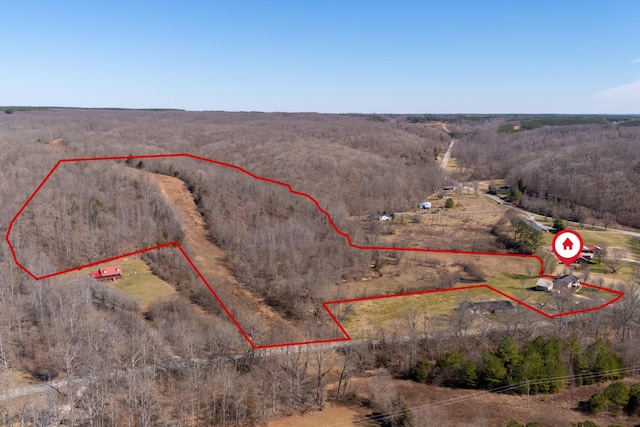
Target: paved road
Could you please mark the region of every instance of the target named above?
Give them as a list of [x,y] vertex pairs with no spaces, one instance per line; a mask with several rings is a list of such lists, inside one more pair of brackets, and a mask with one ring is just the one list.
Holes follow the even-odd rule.
[[[607,231],[630,236],[640,238],[640,232],[636,232],[624,230],[617,229],[608,227],[606,230]],[[509,203],[504,201],[500,197],[482,192],[480,193],[490,198],[498,203],[502,205],[513,207]],[[533,218],[540,215],[523,209],[514,207],[514,208],[528,216],[529,218]],[[605,231],[604,227],[594,226],[593,228]],[[470,187],[463,186],[463,188],[470,191],[475,191]],[[578,227],[579,227],[579,224],[568,222],[566,222]]]

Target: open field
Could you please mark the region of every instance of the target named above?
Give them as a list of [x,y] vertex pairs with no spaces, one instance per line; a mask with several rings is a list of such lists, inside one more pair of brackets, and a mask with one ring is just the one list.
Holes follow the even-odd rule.
[[[498,205],[490,199],[486,197],[463,194],[453,196],[455,207],[450,209],[444,209],[445,199],[433,196],[423,199],[432,203],[432,209],[426,210],[414,210],[395,213],[394,220],[387,222],[382,222],[362,216],[351,219],[352,225],[362,229],[365,241],[355,240],[359,244],[371,244],[400,247],[409,247],[431,249],[462,250],[471,251],[495,251],[495,237],[490,233],[493,226],[503,215],[507,208]],[[417,200],[416,205],[423,201]]]
[[[459,314],[459,305],[465,302],[476,303],[494,301],[507,301],[505,297],[485,288],[463,289],[463,284],[456,284],[451,291],[428,291],[423,294],[345,303],[332,306],[331,310],[337,316],[343,319],[342,324],[353,338],[376,338],[382,331],[397,327],[403,328],[404,322],[419,318],[418,331],[424,333],[439,329],[449,330]],[[601,305],[615,298],[614,294],[585,286],[567,293],[563,293],[561,297],[555,293],[532,290],[538,277],[500,275],[485,282],[491,286],[523,302],[549,314],[585,309]],[[500,323],[505,313],[493,313],[490,318]],[[534,314],[541,320],[545,320],[540,314]],[[517,306],[518,302],[512,301],[513,307]]]
[[472,302],[506,300],[505,298],[483,288],[475,288],[456,291],[436,292],[419,295],[402,296],[390,298],[341,304],[332,307],[332,312],[339,317],[344,315],[344,319],[341,323],[353,338],[374,338],[378,336],[381,330],[386,330],[411,319],[419,319],[417,327],[420,333],[430,332],[434,326],[447,324],[457,308],[463,301],[474,301]]
[[[630,426],[635,424],[635,420],[621,413],[614,414],[602,413],[593,415],[580,412],[577,408],[580,401],[588,400],[591,395],[603,391],[610,382],[565,389],[555,394],[517,395],[476,390],[450,388],[404,380],[394,380],[388,385],[390,393],[396,393],[405,399],[418,425],[428,427],[490,426],[503,427],[511,420],[516,420],[522,423],[537,422],[542,426],[570,426],[589,419],[601,426],[616,425]],[[281,418],[267,423],[267,427],[280,427],[309,426],[313,427],[350,426],[375,426],[368,417],[371,413],[370,409],[357,405],[328,405],[321,411],[311,411],[305,414]],[[358,395],[365,395],[368,388],[376,381],[374,377],[353,380]],[[631,377],[621,381],[628,386],[639,381],[639,377]]]
[[[416,419],[432,420],[436,422],[424,424],[428,426],[452,427],[457,426],[505,426],[512,418],[522,423],[537,422],[542,426],[567,426],[586,420],[591,420],[602,426],[614,424],[634,425],[634,419],[621,414],[611,415],[604,413],[593,415],[585,414],[576,410],[579,401],[588,399],[594,393],[602,391],[608,383],[572,388],[550,395],[520,395],[498,394],[474,390],[452,389],[397,379],[394,384],[398,393],[406,399]],[[637,382],[639,378],[630,378],[623,381],[628,385]]]
[[[630,236],[614,232],[598,230],[583,230],[571,228],[580,234],[586,246],[595,245],[608,248],[620,248],[624,249],[628,252],[626,256],[632,257],[634,250],[638,245],[638,239]],[[554,233],[545,233],[543,236],[543,241],[545,246],[551,247],[551,243],[554,236]],[[542,222],[550,226],[553,225],[551,221]]]
[[[457,287],[473,283],[485,283],[543,311],[552,314],[598,306],[614,298],[614,294],[584,286],[567,301],[548,292],[532,291],[538,279],[539,262],[534,259],[471,255],[428,253],[401,253],[397,251],[386,258],[382,257],[381,267],[377,269],[378,274],[359,281],[344,283],[341,294],[346,298],[360,298],[378,294],[412,292],[441,287]],[[397,213],[392,221],[383,223],[364,217],[354,219],[361,226],[374,234],[373,242],[379,245],[436,249],[475,250],[486,245],[491,247],[494,237],[489,230],[502,216],[507,209],[488,198],[463,195],[454,197],[456,205],[453,209],[444,210],[444,199],[431,198],[432,210]],[[348,331],[360,336],[372,336],[374,329],[399,321],[409,313],[418,313],[432,319],[438,318],[442,323],[451,317],[461,298],[457,291],[443,294],[430,294],[392,299],[350,303],[344,324]],[[618,286],[632,279],[635,269],[628,263],[614,275],[610,274],[600,265],[590,266],[591,273],[587,282],[605,287]],[[583,233],[584,243],[606,246],[613,244],[630,248],[638,239],[610,232],[587,231]],[[565,274],[569,271],[559,263],[549,271],[553,274]],[[442,285],[443,274],[465,279]],[[480,301],[486,301],[477,290],[463,292]],[[549,251],[553,234],[546,233],[543,241],[548,246],[541,249]],[[468,265],[474,265],[475,278],[464,272]],[[493,293],[489,300],[504,299]],[[582,270],[578,269],[575,273],[582,277]],[[337,310],[347,310],[346,306]]]
[[92,272],[97,271],[98,267],[121,266],[123,273],[123,278],[116,281],[110,281],[104,282],[107,286],[111,286],[120,290],[134,297],[139,302],[140,307],[143,311],[152,303],[158,301],[166,301],[173,298],[177,295],[175,288],[152,273],[147,264],[139,256],[133,256],[95,266],[85,268],[70,272],[57,278],[56,280],[63,281],[73,280],[86,277]]

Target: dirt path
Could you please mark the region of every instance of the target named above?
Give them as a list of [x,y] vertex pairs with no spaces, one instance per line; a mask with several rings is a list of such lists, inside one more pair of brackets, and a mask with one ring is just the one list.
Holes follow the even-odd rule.
[[451,155],[451,153],[455,140],[452,139],[447,151],[446,152],[442,160],[440,167],[440,169],[444,170],[447,166],[447,164]]
[[[259,297],[248,290],[243,284],[238,281],[229,267],[226,260],[226,253],[209,240],[204,221],[185,183],[177,178],[153,173],[145,173],[145,176],[158,185],[168,204],[176,216],[181,226],[184,236],[183,246],[204,276],[209,282],[235,317],[243,317],[252,316],[259,324],[291,333],[296,332],[291,323],[276,312]],[[216,285],[227,287],[223,289],[216,289]],[[253,344],[265,344],[260,341]]]

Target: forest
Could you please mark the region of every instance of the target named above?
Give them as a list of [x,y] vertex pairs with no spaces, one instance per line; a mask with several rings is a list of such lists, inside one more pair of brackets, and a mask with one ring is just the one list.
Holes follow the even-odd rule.
[[548,121],[538,121],[535,125],[517,132],[505,133],[500,131],[505,122],[505,118],[486,121],[481,124],[460,124],[457,129],[462,143],[456,146],[454,154],[466,177],[470,179],[504,179],[518,191],[517,201],[518,205],[546,216],[557,217],[581,223],[596,223],[605,227],[615,222],[625,226],[640,227],[640,196],[637,191],[640,186],[640,127],[633,125],[634,121],[625,121],[618,124],[600,118],[604,123],[577,124],[578,120],[569,125],[554,125],[565,122],[557,120],[548,126],[541,126]]
[[[140,254],[139,260],[173,289],[165,296],[142,301],[123,289],[91,279],[86,272],[35,280],[20,270],[6,244],[0,249],[0,416],[0,424],[127,426],[263,425],[286,416],[341,405],[358,408],[363,423],[386,426],[444,426],[411,405],[398,388],[401,380],[420,386],[489,390],[514,394],[556,393],[569,389],[601,384],[636,374],[639,364],[640,279],[637,274],[627,285],[624,298],[607,309],[541,321],[534,312],[518,306],[503,327],[487,322],[477,334],[471,331],[467,314],[454,312],[449,323],[426,335],[418,326],[429,323],[424,313],[413,312],[393,323],[375,339],[358,339],[339,345],[288,346],[267,351],[252,348],[175,246]],[[557,124],[508,133],[498,131],[508,118],[380,115],[347,115],[15,108],[0,114],[1,199],[0,226],[5,234],[13,217],[59,159],[187,153],[237,165],[259,176],[291,184],[296,190],[312,195],[340,227],[358,241],[371,242],[385,234],[384,226],[361,227],[352,218],[407,211],[443,189],[445,173],[438,164],[453,137],[457,140],[453,153],[459,167],[454,178],[468,180],[504,180],[520,191],[519,206],[566,220],[620,227],[639,227],[640,128],[603,123]],[[391,251],[359,251],[348,246],[310,200],[232,169],[180,157],[174,158],[62,163],[13,224],[10,238],[20,262],[37,275],[46,275],[169,242],[179,242],[255,343],[263,345],[341,336],[320,303],[349,293],[348,285],[379,276],[381,261],[398,263],[401,256]],[[578,417],[605,416],[636,423],[639,416],[628,400],[619,408],[591,410],[585,402]],[[484,243],[496,251],[508,251],[491,237]],[[46,392],[29,388],[48,383]],[[637,397],[637,387],[627,394]],[[465,270],[478,271],[471,263]]]

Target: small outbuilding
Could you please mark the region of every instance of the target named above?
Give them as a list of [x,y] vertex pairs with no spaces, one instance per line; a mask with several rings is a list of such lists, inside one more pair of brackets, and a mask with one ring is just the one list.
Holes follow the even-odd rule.
[[520,220],[526,222],[530,227],[539,232],[544,233],[551,232],[552,228],[547,226],[532,218],[524,217]]
[[431,209],[432,207],[432,203],[428,202],[422,202],[424,203],[420,203],[418,207],[421,209]]
[[90,273],[91,277],[101,281],[114,281],[118,280],[122,278],[122,269],[118,266],[111,266],[109,267],[100,267],[97,272]]
[[465,301],[459,304],[459,310],[468,311],[474,314],[495,314],[506,311],[512,310],[515,308],[511,301],[505,300],[500,301],[495,301],[477,302]]

